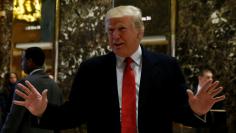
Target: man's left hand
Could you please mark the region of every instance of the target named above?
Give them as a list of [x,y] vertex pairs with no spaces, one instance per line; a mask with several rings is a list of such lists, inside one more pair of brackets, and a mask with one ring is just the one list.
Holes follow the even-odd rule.
[[223,87],[219,86],[219,81],[212,82],[214,81],[210,80],[208,81],[207,81],[196,95],[194,95],[192,91],[189,88],[187,91],[189,99],[188,101],[191,108],[197,115],[201,116],[206,114],[211,109],[214,104],[225,99],[225,95],[217,96],[223,89]]

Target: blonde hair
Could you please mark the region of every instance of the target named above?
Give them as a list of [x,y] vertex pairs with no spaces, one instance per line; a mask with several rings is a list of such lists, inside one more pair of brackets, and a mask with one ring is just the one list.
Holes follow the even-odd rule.
[[106,15],[105,18],[105,29],[107,33],[108,25],[108,20],[112,18],[117,18],[126,16],[130,16],[133,17],[134,21],[134,24],[137,29],[144,30],[144,25],[142,19],[142,14],[140,9],[134,6],[129,5],[125,6],[121,6],[115,7],[109,10]]

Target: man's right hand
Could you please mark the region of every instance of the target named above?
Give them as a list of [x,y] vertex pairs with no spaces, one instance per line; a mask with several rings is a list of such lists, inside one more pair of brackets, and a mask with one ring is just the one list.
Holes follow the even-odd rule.
[[13,103],[20,106],[24,106],[26,108],[34,115],[38,117],[41,117],[46,109],[48,103],[47,94],[47,89],[44,90],[41,95],[37,90],[29,81],[25,81],[27,87],[23,85],[20,83],[17,84],[18,87],[21,88],[22,91],[21,91],[17,89],[15,91],[16,94],[20,96],[20,97],[24,99],[24,101],[22,101],[14,100]]

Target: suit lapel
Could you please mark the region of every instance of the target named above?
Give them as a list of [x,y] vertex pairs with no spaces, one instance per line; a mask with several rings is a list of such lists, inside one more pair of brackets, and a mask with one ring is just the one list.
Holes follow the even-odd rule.
[[149,83],[153,80],[157,81],[160,79],[158,78],[163,76],[161,68],[160,63],[158,63],[159,61],[158,56],[155,55],[149,52],[144,49],[142,49],[142,67],[140,83],[139,94],[142,98],[142,90],[143,92],[144,88],[146,88],[151,85],[153,85]]
[[117,127],[114,128],[117,129],[117,132],[120,132],[121,125],[120,124],[120,112],[119,101],[118,92],[117,83],[116,66],[116,58],[114,54],[115,53],[111,53],[109,54],[108,55],[108,61],[109,59],[107,66],[109,66],[107,73],[109,73],[108,78],[109,85],[108,88],[111,88],[112,94],[112,98],[111,98],[113,102],[114,106],[113,104],[115,124]]
[[[107,76],[108,78],[109,83],[108,81],[108,83],[110,87],[110,88],[114,88],[112,90],[114,96],[119,96],[118,95],[117,84],[116,68],[116,58],[114,54],[113,53],[109,53],[108,56],[108,62],[106,66],[104,67],[107,67],[107,72],[105,72],[109,75]],[[117,97],[117,101],[118,99],[118,97]]]
[[159,79],[159,77],[163,76],[161,75],[160,66],[158,65],[158,61],[157,57],[159,56],[155,56],[144,49],[142,49],[142,67],[140,83],[139,91],[138,112],[138,125],[140,131],[142,131],[144,129],[142,128],[144,123],[142,123],[143,119],[147,116],[143,116],[146,114],[142,111],[146,110],[146,108],[148,96],[150,96],[150,93],[153,93],[153,90],[154,90],[157,88],[153,89],[154,86],[153,82],[154,83],[156,84],[157,81],[161,81]]

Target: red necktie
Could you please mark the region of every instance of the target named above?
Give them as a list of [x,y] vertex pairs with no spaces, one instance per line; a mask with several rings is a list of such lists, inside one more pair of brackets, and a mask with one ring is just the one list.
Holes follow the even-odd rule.
[[126,65],[124,71],[122,89],[122,115],[121,113],[122,118],[121,123],[122,132],[120,133],[137,133],[136,120],[136,94],[135,79],[134,72],[132,68],[131,67],[131,63],[134,61],[129,57],[125,59]]

